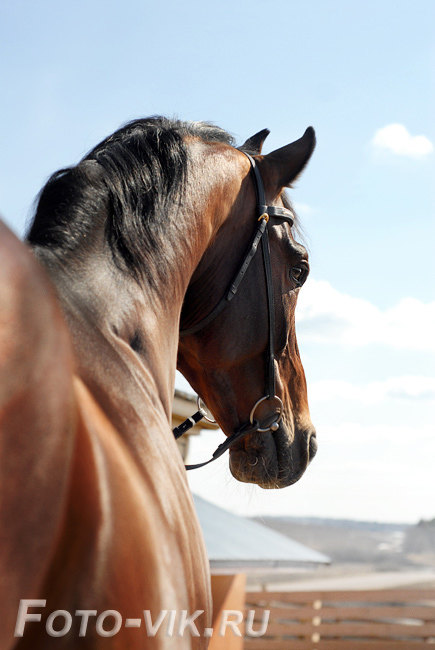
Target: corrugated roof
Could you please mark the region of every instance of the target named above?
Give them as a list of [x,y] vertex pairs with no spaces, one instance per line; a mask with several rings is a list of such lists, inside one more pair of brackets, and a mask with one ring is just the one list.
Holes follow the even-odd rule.
[[194,500],[197,512],[204,536],[211,567],[216,568],[261,568],[280,568],[294,566],[330,563],[330,559],[326,556],[299,543],[255,521],[234,514],[211,503],[194,494]]

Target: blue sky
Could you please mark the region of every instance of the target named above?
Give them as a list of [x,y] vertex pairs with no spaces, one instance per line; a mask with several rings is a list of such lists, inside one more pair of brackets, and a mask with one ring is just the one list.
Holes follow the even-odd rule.
[[[352,2],[341,0],[295,2],[291,0],[198,2],[80,1],[69,4],[47,1],[3,0],[0,6],[0,77],[2,92],[0,131],[0,214],[21,235],[40,186],[55,169],[77,162],[97,141],[131,118],[154,114],[213,121],[233,133],[240,142],[264,127],[271,128],[267,151],[298,138],[310,123],[317,129],[318,146],[310,164],[292,192],[311,251],[312,278],[301,295],[298,316],[299,341],[308,378],[312,414],[319,433],[320,451],[307,475],[297,486],[273,494],[238,484],[227,475],[226,461],[191,478],[193,487],[208,498],[241,512],[271,511],[286,514],[311,514],[411,520],[435,515],[433,496],[435,481],[430,462],[435,456],[434,418],[435,390],[434,223],[434,80],[435,52],[433,36],[435,5],[432,0]],[[193,454],[206,454],[216,441],[211,434],[194,444]]]

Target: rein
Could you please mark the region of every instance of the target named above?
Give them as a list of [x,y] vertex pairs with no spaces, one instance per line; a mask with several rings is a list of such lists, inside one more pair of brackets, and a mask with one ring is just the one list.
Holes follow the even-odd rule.
[[[282,401],[276,394],[274,344],[275,322],[275,305],[272,278],[268,225],[271,217],[286,221],[292,226],[294,222],[294,216],[291,210],[281,207],[267,205],[262,177],[253,157],[244,152],[250,162],[256,193],[256,216],[258,224],[254,236],[238,271],[226,293],[210,313],[192,327],[180,331],[180,336],[187,336],[198,332],[212,322],[232,300],[237,293],[241,283],[261,243],[266,289],[268,316],[268,344],[266,354],[266,375],[264,396],[259,399],[252,408],[248,422],[240,427],[222,443],[216,449],[209,460],[192,465],[186,465],[187,470],[203,467],[221,456],[233,443],[247,435],[256,432],[277,431],[282,417],[283,407]],[[273,400],[277,403],[279,409],[272,423],[264,426],[254,417],[257,409],[262,402]],[[177,439],[207,415],[198,402],[199,410],[172,431]]]

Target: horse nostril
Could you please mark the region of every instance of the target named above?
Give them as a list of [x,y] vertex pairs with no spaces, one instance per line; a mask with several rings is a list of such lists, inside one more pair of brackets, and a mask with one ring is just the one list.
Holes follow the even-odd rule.
[[314,456],[315,456],[317,452],[318,446],[317,438],[315,433],[311,433],[308,444],[309,456],[310,461]]

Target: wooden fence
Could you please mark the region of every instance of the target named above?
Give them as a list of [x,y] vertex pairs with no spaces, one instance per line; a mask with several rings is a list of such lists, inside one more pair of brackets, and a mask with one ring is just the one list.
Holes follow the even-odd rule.
[[260,630],[264,610],[270,610],[270,617],[266,632],[263,636],[257,638],[248,636],[248,628],[245,633],[244,650],[411,650],[415,648],[435,648],[435,590],[424,590],[399,589],[401,590],[310,592],[247,592],[246,597],[246,614],[251,610],[256,610],[252,628],[254,632]]

